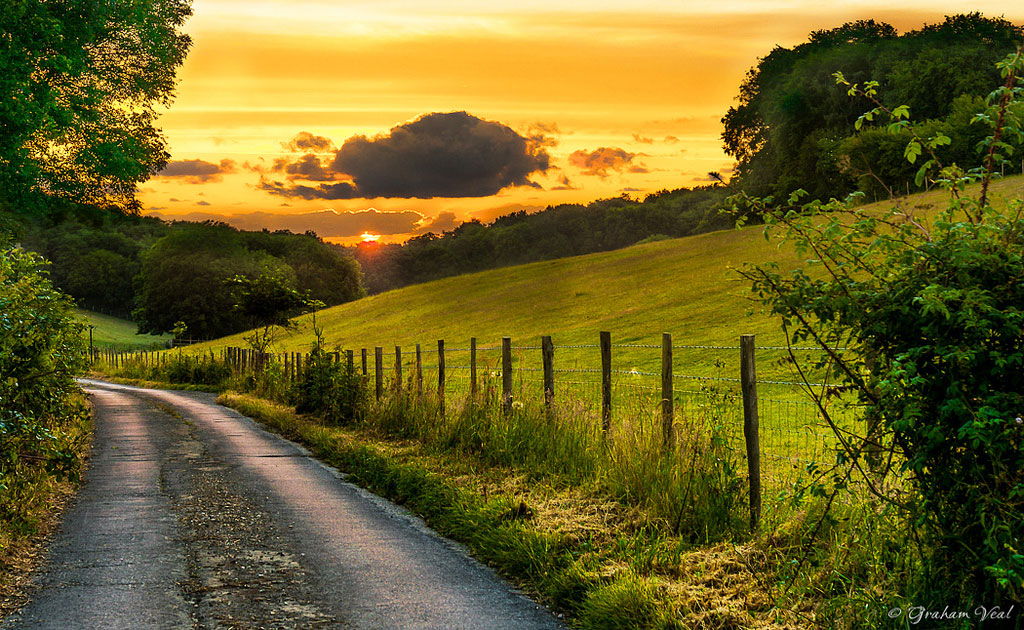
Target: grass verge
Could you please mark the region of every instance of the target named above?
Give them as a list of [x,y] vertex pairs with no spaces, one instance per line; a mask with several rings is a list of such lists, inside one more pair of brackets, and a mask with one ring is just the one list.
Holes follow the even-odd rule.
[[92,438],[92,423],[86,400],[83,396],[78,405],[79,411],[61,425],[50,429],[60,446],[70,446],[76,457],[65,475],[57,475],[48,469],[47,462],[25,457],[18,464],[16,469],[0,477],[0,619],[24,605],[28,599],[27,589],[32,573],[44,559],[47,542],[78,488],[80,476],[86,465]]
[[317,419],[297,415],[292,408],[242,394],[226,392],[217,401],[260,421],[267,427],[308,447],[318,458],[347,473],[350,480],[415,512],[439,533],[464,543],[476,556],[581,628],[696,628],[800,628],[790,612],[774,607],[764,586],[757,578],[763,560],[753,545],[729,542],[697,547],[684,538],[667,532],[638,508],[610,499],[594,486],[551,474],[540,476],[490,462],[462,451],[438,452],[417,441],[383,438],[371,431],[322,425]]

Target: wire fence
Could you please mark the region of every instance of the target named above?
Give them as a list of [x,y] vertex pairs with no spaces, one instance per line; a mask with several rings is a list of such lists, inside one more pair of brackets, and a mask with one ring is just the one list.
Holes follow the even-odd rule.
[[[751,461],[750,476],[757,476],[757,495],[780,498],[835,464],[840,446],[835,429],[864,434],[862,413],[828,377],[829,353],[814,347],[755,346],[750,335],[748,348],[740,345],[672,345],[670,336],[664,335],[661,343],[611,343],[609,333],[602,333],[597,344],[554,345],[548,336],[539,344],[512,345],[510,338],[446,346],[443,341],[415,346],[362,348],[332,353],[336,361],[350,360],[380,398],[400,383],[409,390],[440,397],[446,407],[455,408],[472,395],[487,400],[499,400],[508,405],[545,404],[576,421],[590,422],[610,434],[621,434],[660,421],[678,431],[697,426],[724,441],[737,459]],[[299,376],[309,355],[292,352],[260,357],[243,348],[223,348],[221,357],[239,370],[258,369],[263,361],[277,361],[291,380]],[[98,357],[115,365],[127,361],[161,361],[160,356],[149,353],[126,355],[107,351]],[[830,349],[843,354],[846,348]]]

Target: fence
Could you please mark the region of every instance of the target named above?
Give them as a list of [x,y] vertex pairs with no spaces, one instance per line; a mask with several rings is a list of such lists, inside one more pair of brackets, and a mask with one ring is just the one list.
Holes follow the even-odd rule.
[[[804,390],[809,387],[825,390],[834,386],[795,379],[780,361],[796,352],[808,355],[820,349],[756,346],[753,335],[741,335],[737,345],[706,346],[674,345],[670,334],[662,334],[661,343],[613,343],[610,332],[600,332],[595,344],[555,345],[550,336],[541,337],[540,345],[514,346],[509,336],[496,343],[481,346],[474,337],[463,347],[446,346],[445,342],[388,351],[381,346],[366,348],[329,353],[334,361],[346,361],[372,381],[375,399],[382,400],[389,389],[400,387],[435,396],[442,410],[465,399],[498,398],[506,412],[525,401],[541,403],[553,419],[562,414],[589,417],[605,433],[630,430],[638,416],[650,415],[659,424],[662,442],[672,448],[677,427],[699,419],[706,428],[721,436],[747,465],[752,524],[760,518],[763,493],[775,498],[791,489],[815,469],[835,464],[836,435]],[[274,361],[288,380],[300,379],[309,354],[288,352],[261,355],[247,348],[221,348],[219,358],[239,373],[250,372]],[[123,353],[99,350],[95,357],[116,368],[124,365],[157,366],[167,362],[167,351]],[[857,409],[834,396],[829,417],[851,431],[860,427]],[[768,367],[759,376],[758,365]]]

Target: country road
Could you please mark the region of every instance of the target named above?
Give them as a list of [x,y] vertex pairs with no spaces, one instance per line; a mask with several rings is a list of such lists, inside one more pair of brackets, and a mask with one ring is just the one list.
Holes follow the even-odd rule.
[[195,628],[553,629],[562,627],[550,612],[525,598],[451,542],[441,538],[404,511],[348,483],[297,446],[267,432],[240,414],[215,404],[212,394],[150,390],[87,380],[81,382],[94,402],[96,431],[90,467],[78,499],[66,514],[36,583],[32,602],[0,624],[0,629]]

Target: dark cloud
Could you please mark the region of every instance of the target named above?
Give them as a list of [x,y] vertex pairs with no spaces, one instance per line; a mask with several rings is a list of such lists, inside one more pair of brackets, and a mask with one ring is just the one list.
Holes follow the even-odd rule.
[[453,212],[443,211],[438,216],[428,220],[425,219],[421,225],[416,228],[416,233],[421,234],[431,233],[438,234],[455,229],[463,222],[458,220]]
[[632,160],[641,154],[630,153],[620,148],[608,147],[601,147],[594,151],[588,152],[584,150],[578,150],[569,155],[570,163],[580,169],[584,175],[593,175],[601,177],[606,177],[610,171],[622,172],[625,168],[630,168],[630,172],[646,172],[646,169],[642,171],[632,171],[636,168],[644,169],[642,165],[634,164]]
[[668,135],[663,140],[665,143],[672,144],[678,143],[680,141],[679,138],[673,135]]
[[309,155],[282,165],[276,164],[271,170],[285,173],[291,180],[328,181],[305,176],[304,167],[315,177],[323,178],[328,175],[338,183],[313,186],[261,180],[259,187],[272,194],[309,199],[477,197],[490,196],[507,187],[518,186],[540,187],[529,179],[531,174],[549,170],[550,158],[543,147],[551,144],[543,133],[524,137],[501,123],[483,120],[464,112],[427,114],[412,122],[394,127],[389,134],[375,137],[355,136],[346,140],[328,166],[307,161],[302,168],[298,164]]
[[531,149],[538,150],[545,148],[550,148],[558,146],[559,141],[555,136],[562,135],[556,123],[549,123],[535,122],[528,129],[526,137],[528,143]]
[[307,152],[326,153],[335,150],[333,142],[328,138],[322,136],[318,136],[306,131],[301,131],[291,140],[281,144],[284,149],[294,152]]
[[171,202],[181,202],[182,200],[173,197],[168,200]]
[[342,182],[335,184],[323,184],[315,187],[303,185],[286,184],[280,181],[269,181],[262,179],[257,187],[269,193],[294,198],[300,198],[308,200],[321,199],[350,199],[362,197],[350,182]]
[[179,178],[183,181],[193,184],[199,184],[220,181],[223,174],[237,173],[237,165],[233,160],[225,159],[216,164],[197,159],[191,160],[170,161],[156,176],[163,178]]
[[197,202],[196,205],[201,206],[207,206],[211,205],[210,202],[208,202],[204,200],[201,200]]
[[321,237],[351,237],[366,232],[386,235],[414,233],[424,224],[424,217],[420,213],[409,210],[393,212],[387,212],[370,209],[356,212],[327,210],[300,214],[279,214],[268,212],[258,212],[230,215],[196,212],[184,214],[159,214],[166,220],[200,221],[209,220],[221,221],[243,230],[288,230],[299,234],[311,229]]
[[632,165],[628,170],[629,173],[635,173],[640,174],[645,173],[649,173],[650,171],[648,168],[642,165]]
[[[300,179],[310,181],[333,181],[337,178],[337,174],[326,169],[317,156],[311,153],[304,155],[295,162],[281,164],[281,168],[287,175],[289,180]],[[277,167],[277,163],[275,163],[275,171]]]
[[620,192],[624,193],[633,192],[642,192],[643,189],[632,187],[621,188]]
[[634,140],[639,143],[648,144],[653,144],[654,140],[653,138],[641,136],[635,132],[632,136]]

